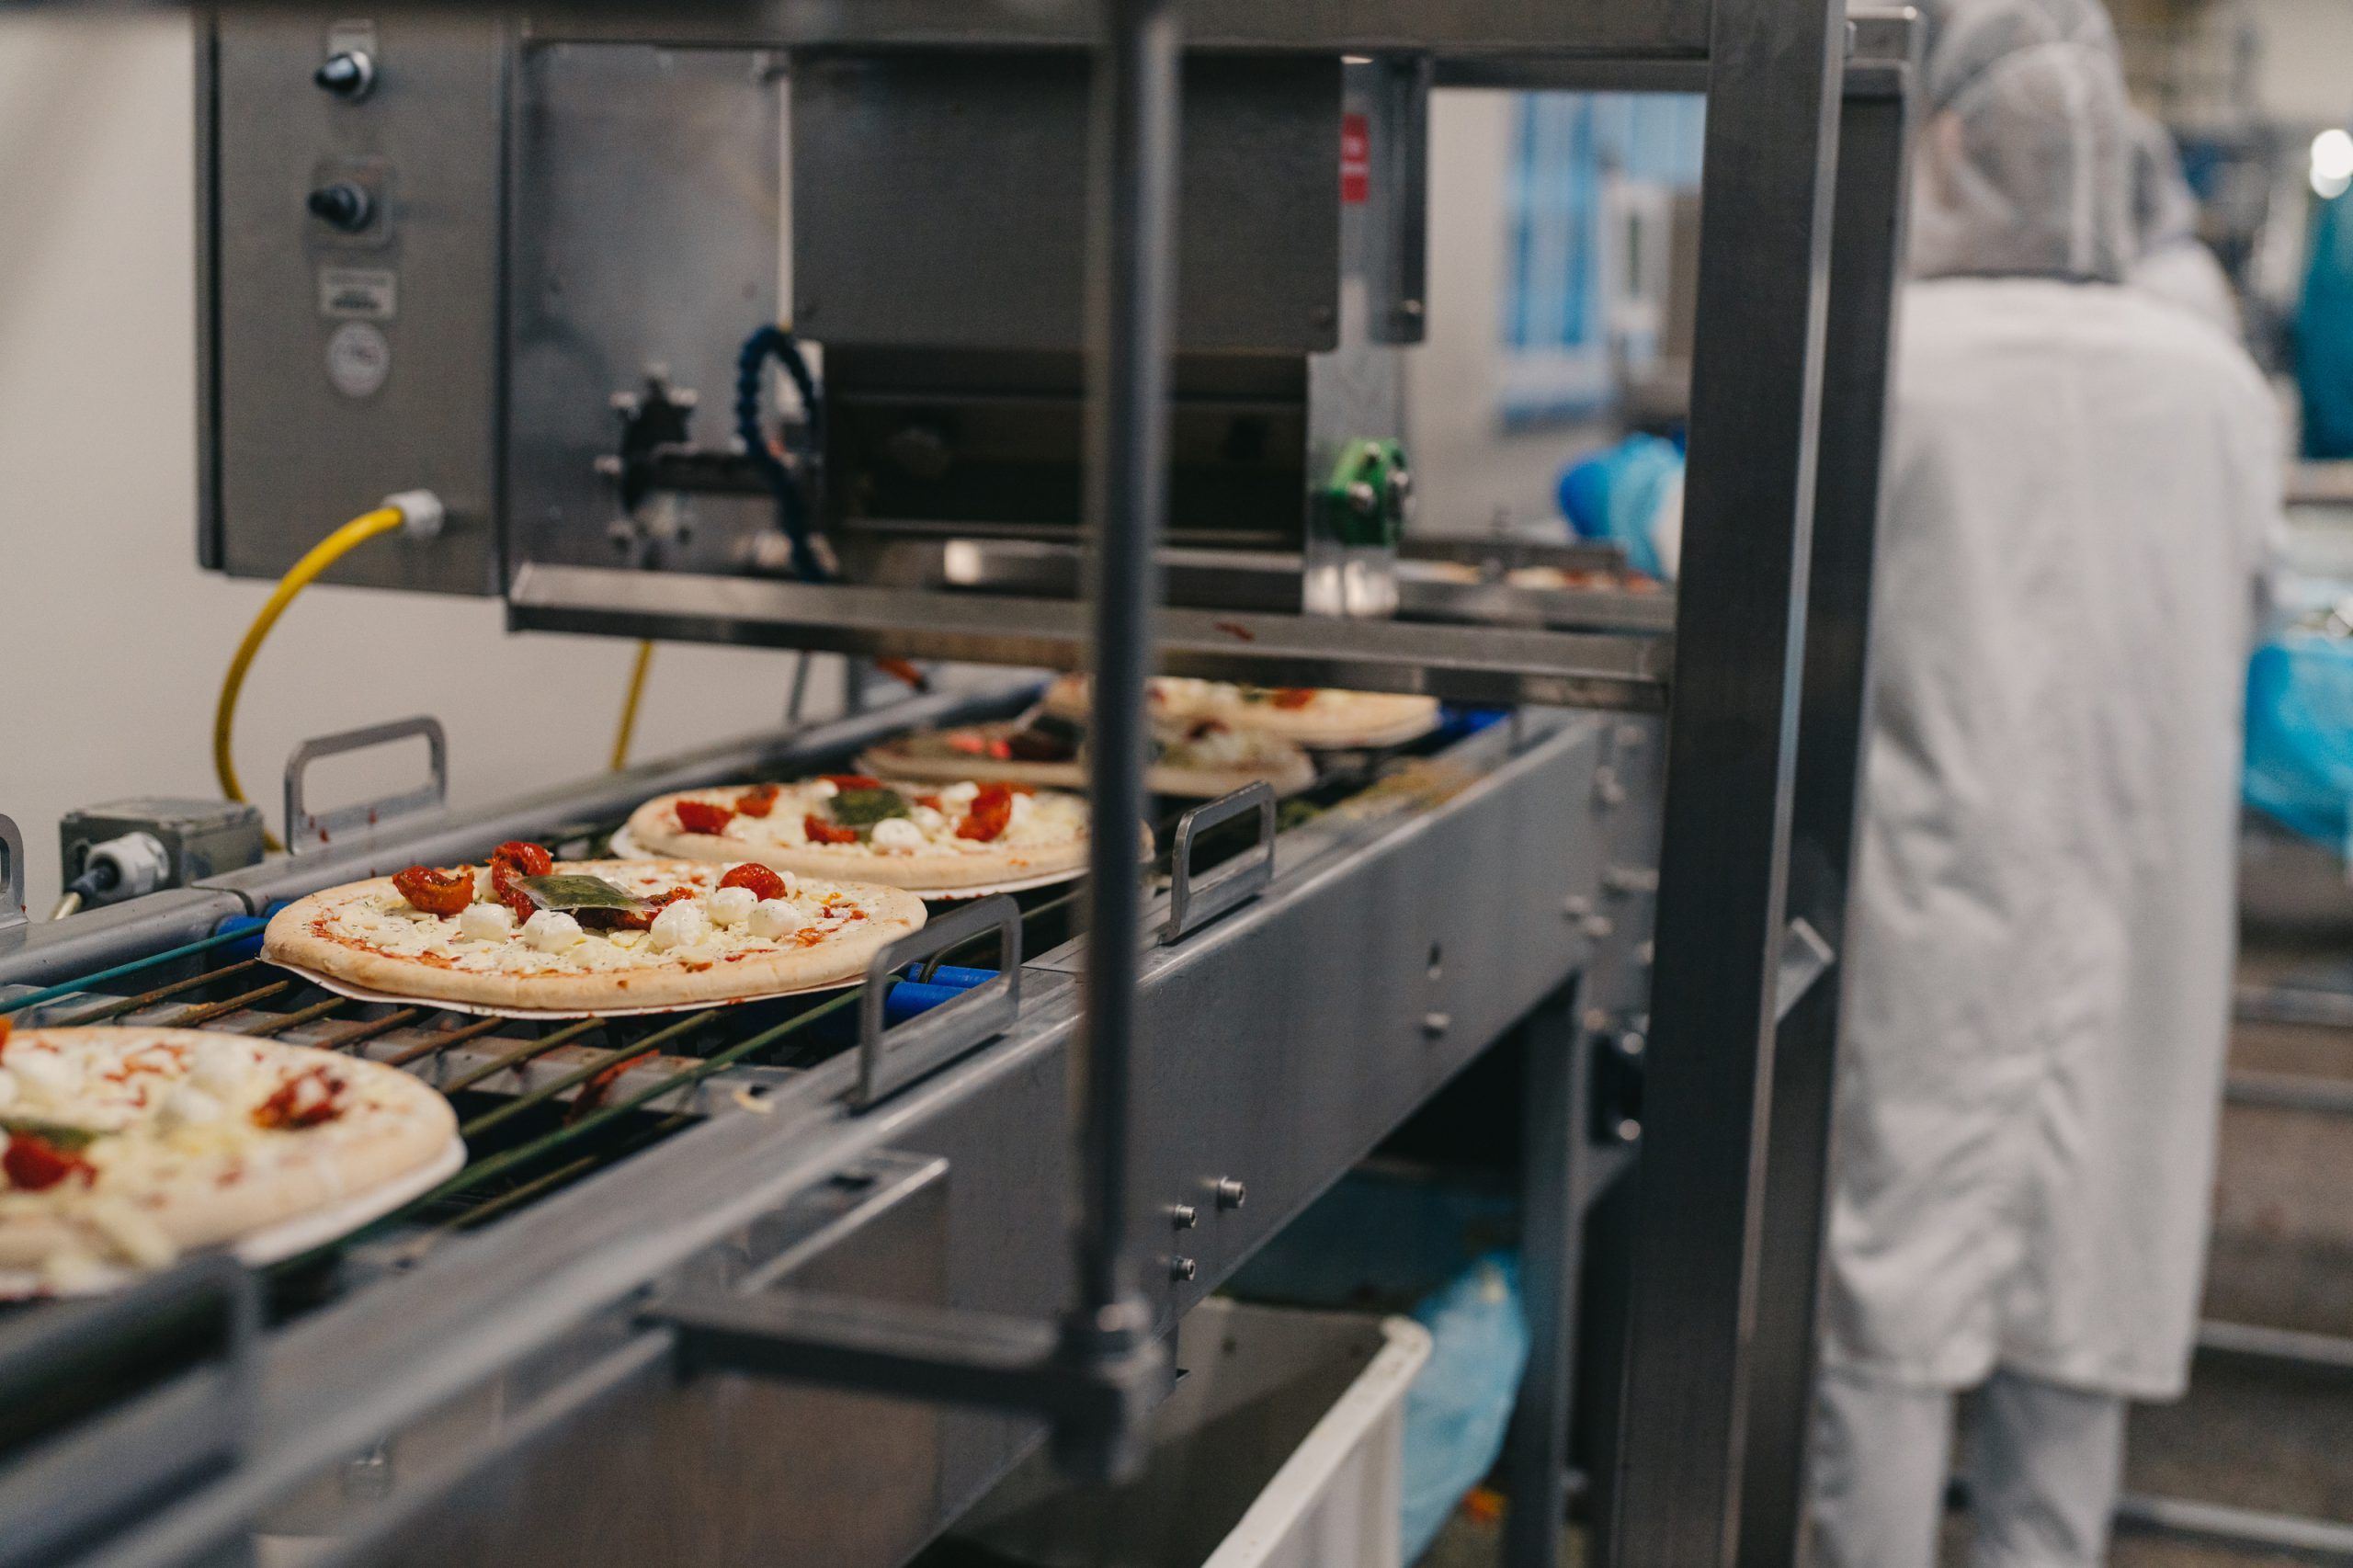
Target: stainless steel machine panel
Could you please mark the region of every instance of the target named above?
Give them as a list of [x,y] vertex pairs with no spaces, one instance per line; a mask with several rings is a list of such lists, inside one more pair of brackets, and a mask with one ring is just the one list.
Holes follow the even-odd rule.
[[[812,57],[796,65],[792,116],[795,325],[824,342],[930,348],[1074,349],[1081,344],[1088,61],[1079,53],[916,53]],[[1185,67],[1176,342],[1181,350],[1309,352],[1336,343],[1339,257],[1341,71],[1336,60],[1195,57]]]
[[[430,545],[390,538],[354,553],[329,574],[330,582],[487,595],[501,587],[495,531],[500,152],[504,99],[504,52],[498,22],[449,8],[329,23],[325,14],[239,9],[221,14],[200,38],[199,143],[209,154],[202,201],[204,489],[199,559],[234,575],[276,577],[338,525],[395,491],[430,487],[449,505],[449,529]],[[313,84],[313,74],[333,53],[366,52],[376,73],[370,91],[348,98]],[[305,208],[312,194],[341,184],[365,195],[368,217],[347,232]]]
[[650,374],[698,394],[697,436],[707,444],[727,440],[736,352],[753,330],[776,320],[780,237],[780,56],[763,51],[676,50],[632,44],[523,43],[516,55],[509,295],[510,385],[506,483],[509,560],[738,571],[755,536],[773,530],[773,503],[765,495],[656,494],[631,518],[597,460],[621,448],[621,400],[638,394]]

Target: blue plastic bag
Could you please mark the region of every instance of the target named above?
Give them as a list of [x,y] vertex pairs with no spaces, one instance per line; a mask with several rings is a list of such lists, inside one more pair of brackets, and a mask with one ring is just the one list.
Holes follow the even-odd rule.
[[2292,631],[2263,646],[2251,660],[2246,695],[2245,801],[2295,831],[2343,855],[2353,838],[2353,642],[2313,631]]
[[1655,544],[1655,526],[1684,469],[1684,455],[1676,443],[1640,432],[1564,470],[1558,485],[1558,501],[1564,517],[1578,537],[1619,543],[1631,567],[1655,578],[1668,576]]
[[1404,1562],[1415,1562],[1427,1551],[1461,1499],[1488,1473],[1501,1452],[1529,1346],[1516,1257],[1503,1252],[1488,1255],[1421,1304],[1413,1315],[1432,1332],[1433,1352],[1406,1394],[1404,1409],[1401,1541]]

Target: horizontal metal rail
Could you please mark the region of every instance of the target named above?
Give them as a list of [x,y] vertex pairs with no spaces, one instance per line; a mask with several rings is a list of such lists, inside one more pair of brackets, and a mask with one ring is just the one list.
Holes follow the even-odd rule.
[[244,940],[257,940],[260,934],[256,927],[220,933],[136,960],[131,960],[0,1002],[0,1015],[6,1015],[76,994],[93,986]]

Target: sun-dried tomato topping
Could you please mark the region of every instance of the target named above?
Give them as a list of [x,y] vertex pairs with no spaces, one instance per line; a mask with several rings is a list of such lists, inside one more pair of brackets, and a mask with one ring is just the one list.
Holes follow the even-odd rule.
[[0,1014],[0,1050],[4,1051],[13,1028],[13,1018],[7,1015]]
[[714,835],[722,834],[735,812],[725,807],[708,802],[682,799],[676,805],[676,814],[682,829],[690,833]]
[[986,754],[989,757],[998,760],[1009,760],[1013,754],[1012,743],[1009,738],[1001,736],[991,739],[987,744]]
[[981,734],[969,732],[952,732],[943,737],[948,748],[962,754],[975,756],[983,755],[988,749],[988,740]]
[[396,890],[414,908],[438,915],[452,915],[460,913],[472,902],[475,889],[473,877],[469,870],[443,871],[420,864],[395,873],[392,880]]
[[[936,794],[919,794],[913,797],[913,801],[915,805],[936,811],[944,811],[944,805],[939,796]],[[5,1040],[5,1034],[0,1034],[0,1040]]]
[[53,1187],[71,1176],[79,1176],[85,1185],[95,1179],[95,1168],[79,1153],[63,1148],[36,1134],[17,1131],[8,1134],[5,1154],[0,1154],[0,1166],[12,1188],[38,1192]]
[[788,890],[782,879],[776,871],[763,865],[747,863],[735,866],[727,871],[719,883],[720,888],[744,887],[760,900],[781,899],[787,895]]
[[813,843],[835,845],[858,842],[858,835],[855,829],[832,823],[813,813],[804,815],[803,826],[808,840]]
[[1275,690],[1268,699],[1273,707],[1283,710],[1296,710],[1302,709],[1313,701],[1317,694],[1315,688],[1285,687]]
[[495,847],[489,858],[494,893],[511,912],[518,923],[528,922],[538,907],[514,881],[515,878],[550,875],[553,868],[553,858],[544,846],[526,841],[507,841]]
[[770,815],[781,787],[774,783],[767,783],[753,787],[736,800],[734,809],[737,813],[763,819]]
[[959,838],[985,843],[994,841],[1002,835],[1010,821],[1014,790],[1003,783],[991,783],[982,787],[974,798],[967,814],[957,826],[956,835]]
[[881,789],[884,786],[882,780],[874,777],[858,774],[821,775],[821,779],[835,786],[837,790],[866,790]]
[[289,1077],[250,1114],[256,1126],[271,1131],[295,1131],[331,1122],[344,1114],[347,1080],[329,1067],[322,1064]]

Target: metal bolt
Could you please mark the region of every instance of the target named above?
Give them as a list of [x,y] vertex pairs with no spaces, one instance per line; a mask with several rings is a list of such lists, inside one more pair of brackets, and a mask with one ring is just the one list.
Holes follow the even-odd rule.
[[1176,1256],[1170,1258],[1169,1274],[1172,1281],[1178,1283],[1191,1282],[1197,1277],[1198,1269],[1195,1260],[1189,1256]]
[[634,415],[640,409],[640,399],[636,393],[628,392],[617,392],[609,395],[608,405],[612,410],[625,415]]
[[1630,1030],[1620,1036],[1617,1047],[1620,1054],[1629,1059],[1639,1059],[1646,1049],[1646,1038],[1642,1032]]
[[1243,1208],[1246,1199],[1246,1189],[1244,1183],[1236,1178],[1218,1178],[1212,1188],[1216,1208],[1221,1210],[1235,1210]]
[[1593,913],[1594,906],[1591,898],[1582,894],[1571,894],[1563,901],[1562,911],[1564,916],[1573,920],[1583,920]]
[[1609,1028],[1610,1017],[1607,1010],[1597,1006],[1586,1008],[1581,1020],[1587,1032],[1597,1034],[1606,1031]]
[[1658,887],[1658,872],[1654,868],[1628,866],[1611,867],[1604,875],[1605,887],[1613,893],[1654,893]]
[[1615,933],[1615,921],[1608,916],[1596,914],[1585,918],[1580,926],[1581,933],[1589,938],[1597,940],[1605,939]]
[[669,393],[669,400],[674,406],[684,409],[692,409],[699,406],[699,393],[695,389],[686,388],[673,388]]
[[625,469],[624,461],[618,454],[600,454],[594,460],[594,472],[602,477],[616,478],[622,476]]
[[1179,1203],[1169,1206],[1168,1215],[1174,1228],[1180,1231],[1195,1228],[1199,1222],[1198,1209],[1193,1204]]
[[1626,1118],[1620,1120],[1615,1130],[1616,1136],[1620,1142],[1630,1143],[1639,1141],[1642,1130],[1640,1121],[1631,1118]]
[[1443,1035],[1450,1028],[1451,1021],[1450,1015],[1443,1011],[1432,1010],[1424,1015],[1421,1027],[1425,1034],[1433,1037]]

